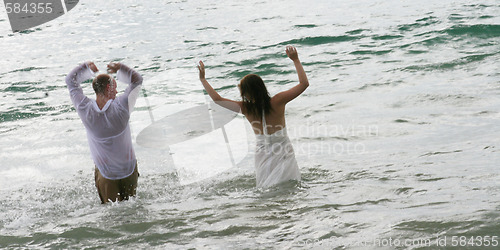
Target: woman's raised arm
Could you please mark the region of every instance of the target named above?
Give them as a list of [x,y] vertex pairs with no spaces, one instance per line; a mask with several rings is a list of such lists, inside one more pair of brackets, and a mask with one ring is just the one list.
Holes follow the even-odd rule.
[[208,82],[205,77],[205,68],[204,64],[200,59],[199,64],[197,67],[199,71],[199,78],[204,88],[214,102],[223,107],[233,111],[236,112],[241,112],[242,102],[238,101],[236,101],[221,97],[213,88]]
[[298,57],[298,54],[296,48],[292,46],[286,46],[286,54],[293,62],[297,72],[299,80],[298,84],[290,89],[276,94],[273,98],[277,100],[277,102],[283,105],[294,99],[298,96],[305,91],[305,89],[309,86],[309,82],[305,72],[301,63]]

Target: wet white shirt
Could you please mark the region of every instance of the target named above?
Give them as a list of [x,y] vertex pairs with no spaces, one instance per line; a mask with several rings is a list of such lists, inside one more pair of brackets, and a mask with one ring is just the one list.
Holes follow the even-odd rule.
[[95,76],[86,63],[84,63],[72,70],[66,78],[66,81],[73,104],[86,129],[88,141],[90,148],[92,159],[102,175],[108,179],[115,180],[125,178],[132,174],[136,165],[136,159],[132,143],[129,122],[130,114],[133,110],[143,79],[136,71],[122,64],[117,73],[117,78],[128,85],[124,93],[118,96],[113,100],[109,100],[101,110],[95,100],[84,95],[80,83]]

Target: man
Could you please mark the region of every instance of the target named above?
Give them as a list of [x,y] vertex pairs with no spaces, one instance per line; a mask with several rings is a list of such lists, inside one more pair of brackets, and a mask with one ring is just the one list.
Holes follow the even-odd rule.
[[74,106],[85,127],[92,158],[95,164],[95,183],[102,203],[126,200],[131,196],[135,196],[138,176],[137,162],[132,144],[129,122],[130,115],[134,106],[143,80],[142,76],[132,69],[121,63],[108,63],[108,73],[117,73],[117,79],[128,84],[128,86],[123,94],[116,96],[116,80],[108,74],[101,74],[93,79],[92,85],[96,95],[96,100],[91,99],[84,95],[80,84],[84,81],[93,77],[98,70],[94,63],[88,62],[80,65],[71,71],[65,79]]

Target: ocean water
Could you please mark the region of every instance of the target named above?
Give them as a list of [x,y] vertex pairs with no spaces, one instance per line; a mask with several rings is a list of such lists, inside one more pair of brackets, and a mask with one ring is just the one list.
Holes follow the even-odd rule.
[[[101,1],[91,0],[81,2],[67,14],[51,22],[20,33],[12,33],[4,9],[0,10],[0,224],[0,248],[40,248],[275,249],[301,248],[342,249],[498,248],[500,233],[500,63],[500,2],[486,0],[424,1],[342,1],[338,0],[286,1]],[[146,148],[134,142],[139,165],[140,177],[137,197],[127,202],[101,205],[94,186],[92,162],[83,126],[71,104],[64,81],[66,74],[79,63],[91,60],[103,71],[109,61],[121,61],[136,68],[144,77],[145,97],[140,97],[130,121],[133,138],[152,123],[149,111],[156,120],[206,102],[195,66],[198,60],[205,60],[208,81],[225,97],[238,99],[238,80],[249,72],[261,75],[272,95],[290,87],[298,81],[293,65],[284,53],[285,45],[296,45],[311,86],[287,107],[287,126],[303,179],[267,189],[256,189],[251,154],[240,164],[214,177],[187,185],[180,185],[175,166],[164,149]],[[199,160],[200,171],[210,162],[209,158]],[[86,94],[93,95],[88,83],[83,85]]]

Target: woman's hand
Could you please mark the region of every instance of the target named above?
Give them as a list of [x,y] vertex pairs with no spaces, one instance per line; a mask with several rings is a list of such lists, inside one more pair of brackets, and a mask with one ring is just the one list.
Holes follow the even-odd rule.
[[200,81],[206,80],[205,79],[205,69],[204,64],[200,59],[199,64],[197,67],[199,71],[199,77]]
[[296,48],[292,46],[287,46],[286,49],[286,53],[289,58],[293,61],[299,60],[298,59],[298,54]]

